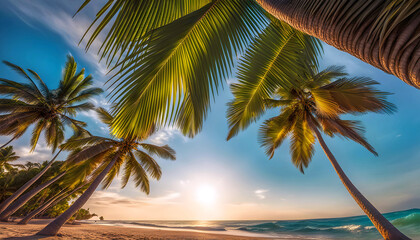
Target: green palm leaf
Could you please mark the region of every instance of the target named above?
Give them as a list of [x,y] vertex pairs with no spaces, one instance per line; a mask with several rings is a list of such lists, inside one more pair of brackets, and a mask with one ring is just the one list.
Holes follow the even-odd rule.
[[265,99],[269,99],[272,94],[280,87],[288,87],[298,81],[298,75],[304,68],[301,61],[316,62],[316,58],[320,51],[320,45],[319,41],[292,28],[274,19],[264,31],[255,41],[240,60],[238,68],[238,76],[239,83],[231,85],[231,90],[234,96],[234,100],[230,102],[227,114],[230,130],[227,139],[229,139],[236,135],[239,131],[244,129],[251,123],[257,120],[266,111]]
[[[137,41],[150,31],[167,24],[208,4],[210,0],[191,1],[189,0],[175,0],[171,1],[161,0],[121,0],[117,1],[113,0],[108,0],[98,12],[94,21],[85,34],[85,36],[96,22],[100,21],[98,25],[91,35],[85,49],[89,49],[91,45],[101,32],[102,32],[109,26],[109,31],[106,36],[100,49],[101,55],[101,59],[106,56],[108,64],[112,62],[115,56],[130,52],[137,47]],[[86,0],[82,5],[77,12],[81,11],[91,0]]]
[[134,135],[147,128],[156,121],[161,124],[174,121],[185,126],[179,126],[183,133],[192,136],[201,129],[203,120],[206,115],[211,95],[217,93],[218,86],[230,75],[234,59],[243,49],[257,30],[257,26],[264,24],[265,20],[264,16],[254,9],[259,9],[254,1],[236,1],[219,0],[214,1],[195,11],[147,34],[140,40],[136,51],[127,56],[117,68],[119,74],[114,81],[118,86],[113,93],[114,99],[117,103],[116,108],[116,116],[113,126],[113,132],[119,136]]

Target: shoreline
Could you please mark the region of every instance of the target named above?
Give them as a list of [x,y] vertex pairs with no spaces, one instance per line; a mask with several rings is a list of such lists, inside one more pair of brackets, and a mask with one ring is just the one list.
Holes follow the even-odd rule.
[[258,239],[262,240],[271,239],[274,237],[245,236],[234,232],[236,231],[222,231],[218,232],[212,231],[204,231],[189,229],[173,229],[155,228],[143,226],[136,227],[130,226],[116,226],[101,224],[79,222],[79,224],[73,225],[67,224],[62,228],[57,236],[48,237],[33,235],[37,232],[52,220],[36,219],[29,224],[25,225],[17,225],[17,222],[0,222],[0,239],[15,240],[22,240],[43,239],[47,240],[58,239],[96,239],[100,240],[111,239],[119,239],[123,240],[128,239],[171,239],[175,240],[188,239],[201,239],[205,240],[216,239],[237,240],[244,239]]

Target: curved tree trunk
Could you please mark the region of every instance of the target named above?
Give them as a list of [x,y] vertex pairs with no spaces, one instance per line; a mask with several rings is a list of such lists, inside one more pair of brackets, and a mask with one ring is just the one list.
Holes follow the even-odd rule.
[[[382,18],[381,14],[391,1],[377,0],[360,1],[356,0],[262,0],[256,0],[263,8],[275,17],[289,24],[298,30],[320,39],[328,44],[348,53],[386,72],[394,75],[416,88],[420,88],[420,33],[420,9],[417,9],[410,14],[406,12],[399,14],[402,19],[395,27],[391,24],[379,26],[384,29],[383,33],[389,33],[382,36],[378,34],[370,34],[375,25],[375,21]],[[411,3],[413,8],[418,3]]]
[[384,239],[391,240],[399,240],[410,239],[402,233],[389,222],[357,189],[346,175],[327,146],[317,128],[311,123],[309,123],[310,127],[314,131],[321,146],[330,161],[343,184],[346,188],[350,194],[359,206],[366,214]]
[[53,158],[44,169],[43,169],[34,177],[29,181],[26,183],[21,187],[14,193],[8,198],[4,201],[2,203],[0,206],[0,214],[16,199],[22,194],[44,174],[51,166],[54,162],[57,157],[61,152],[62,151],[60,148],[60,150]]
[[88,182],[84,184],[71,191],[70,193],[64,192],[55,197],[46,203],[30,213],[21,220],[18,224],[26,224],[36,216],[39,214],[40,214],[46,210],[51,206],[53,206],[72,195],[73,194],[88,184],[90,182]]
[[115,156],[111,162],[107,166],[95,179],[86,191],[74,202],[72,206],[45,227],[41,231],[36,234],[38,235],[43,235],[52,236],[56,235],[62,226],[87,202],[107,174],[112,168],[117,160],[118,156]]
[[58,194],[57,195],[48,201],[44,204],[39,207],[25,216],[22,220],[17,223],[21,225],[27,224],[32,218],[33,218],[41,212],[47,208],[54,202],[56,202],[57,199],[62,199],[59,197],[62,197],[67,192],[63,192]]
[[65,175],[66,172],[64,171],[52,179],[42,184],[23,195],[7,208],[0,214],[0,221],[7,222],[10,216],[14,213],[26,203],[33,197],[41,191]]
[[0,149],[2,149],[12,142],[16,137],[15,135],[12,139],[11,139],[6,143],[1,146]]

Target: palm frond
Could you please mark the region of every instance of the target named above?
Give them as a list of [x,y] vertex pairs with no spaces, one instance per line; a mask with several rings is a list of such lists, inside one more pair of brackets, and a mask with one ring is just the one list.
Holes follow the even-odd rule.
[[124,171],[125,171],[123,179],[123,186],[127,185],[126,184],[126,180],[127,182],[129,177],[128,172],[134,177],[134,182],[136,187],[140,187],[141,190],[147,194],[151,193],[150,192],[150,184],[147,173],[140,163],[138,162],[132,152],[130,152],[125,164],[125,168]]
[[289,108],[284,110],[280,115],[269,119],[264,122],[260,128],[259,135],[259,141],[262,147],[265,148],[266,153],[271,159],[274,154],[276,149],[281,145],[284,140],[288,135],[292,129],[295,123],[296,119],[293,115],[294,115],[293,109]]
[[304,168],[307,168],[311,160],[314,153],[314,148],[315,138],[314,134],[308,125],[308,123],[302,117],[297,120],[291,132],[291,139],[290,150],[292,157],[292,161],[295,166],[304,174]]
[[[113,126],[113,132],[118,136],[135,135],[155,122],[159,124],[172,122],[185,123],[189,126],[179,126],[183,133],[192,136],[201,129],[203,120],[206,115],[211,95],[217,93],[218,85],[230,75],[234,60],[238,53],[242,51],[250,39],[258,30],[258,26],[264,23],[265,19],[259,10],[259,6],[253,1],[225,0],[216,0],[197,10],[149,33],[139,40],[135,51],[126,57],[123,65],[117,65],[119,75],[114,79],[114,83],[118,83],[118,87],[113,92],[114,100],[118,102],[116,106],[116,114]],[[184,121],[176,121],[180,119],[189,119]],[[182,109],[188,109],[188,111],[179,111]]]
[[334,134],[338,134],[338,135],[354,141],[360,144],[376,156],[378,156],[378,154],[370,144],[366,140],[363,135],[364,134],[364,130],[359,121],[343,120],[339,118],[325,118],[321,116],[317,118],[321,124],[323,128],[324,132]]
[[97,112],[100,119],[103,123],[109,126],[111,126],[113,119],[112,115],[105,109],[100,107],[96,109],[96,113]]
[[367,112],[390,113],[394,112],[396,109],[395,105],[387,101],[386,98],[389,93],[382,92],[375,89],[373,85],[379,84],[368,77],[355,77],[353,78],[342,78],[319,88],[312,90],[312,93],[319,113],[328,116],[336,116],[342,113],[363,113]]
[[[165,25],[181,17],[202,7],[210,2],[210,0],[195,1],[183,0],[168,1],[138,0],[119,0],[121,1],[108,0],[97,13],[95,19],[84,35],[81,41],[93,26],[96,22],[100,21],[96,28],[91,35],[85,48],[88,49],[100,33],[102,32],[112,23],[99,51],[102,52],[101,59],[106,57],[108,64],[112,62],[115,56],[130,53],[132,49],[136,48],[137,41],[147,33],[157,28]],[[84,8],[91,0],[86,0],[79,9],[76,14]]]
[[227,112],[227,116],[230,128],[227,139],[229,139],[236,135],[239,131],[245,129],[250,123],[254,122],[265,112],[266,108],[264,101],[270,98],[278,87],[289,88],[299,81],[298,73],[302,72],[304,68],[301,61],[316,62],[316,58],[321,49],[319,41],[292,28],[288,25],[281,22],[273,20],[269,26],[264,31],[255,41],[240,60],[238,68],[238,75],[239,83],[231,85],[231,90],[234,96],[234,100],[229,103],[229,107]]
[[93,146],[87,147],[70,158],[69,158],[65,161],[68,161],[74,163],[80,162],[87,159],[91,158],[99,154],[106,152],[110,152],[114,150],[114,143],[112,142],[103,142]]
[[44,97],[44,96],[36,84],[24,70],[25,69],[23,69],[17,65],[14,64],[7,61],[4,61],[2,62],[11,68],[16,72],[27,79],[30,83],[30,86],[33,92],[34,92],[38,99],[43,99]]
[[154,144],[141,143],[140,146],[148,152],[152,154],[154,154],[162,158],[167,159],[174,160],[176,159],[175,154],[176,154],[174,149],[173,149],[167,145],[162,146],[152,145]]
[[146,171],[152,178],[159,180],[162,174],[161,169],[159,165],[155,160],[155,159],[146,153],[142,151],[136,151],[135,153],[139,160],[141,164]]
[[[118,175],[120,171],[120,169],[123,163],[127,161],[126,158],[128,158],[124,155],[122,155],[117,152],[115,153],[117,158],[117,159],[112,168],[105,177],[102,182],[102,189],[106,189],[110,186],[112,182]],[[109,159],[113,159],[114,157],[114,153],[112,156],[111,154]]]

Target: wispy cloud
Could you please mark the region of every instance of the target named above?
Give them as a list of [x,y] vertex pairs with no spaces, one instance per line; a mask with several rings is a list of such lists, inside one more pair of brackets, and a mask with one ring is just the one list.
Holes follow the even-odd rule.
[[167,127],[159,130],[149,138],[151,143],[160,145],[168,143],[171,140],[176,137],[181,137],[185,141],[189,140],[187,139],[189,138],[184,137],[176,127]]
[[118,205],[118,207],[123,207],[151,205],[161,205],[174,204],[177,202],[173,201],[177,199],[182,195],[177,192],[169,192],[165,195],[157,197],[142,197],[138,198],[128,197],[121,195],[117,193],[104,191],[96,191],[89,201],[88,205],[103,206],[112,207],[112,205]]
[[260,199],[261,199],[261,200],[266,198],[266,193],[270,190],[264,189],[258,189],[254,191],[255,195]]
[[[68,44],[84,58],[84,60],[96,67],[96,75],[100,75],[102,79],[107,72],[106,66],[103,62],[99,62],[99,56],[96,54],[102,43],[101,38],[101,34],[93,43],[90,50],[86,54],[82,47],[78,47],[78,44],[83,35],[93,21],[86,16],[81,14],[74,18],[72,15],[65,11],[68,6],[64,3],[59,3],[52,1],[44,1],[40,2],[30,1],[9,1],[15,7],[11,10],[21,19],[30,26],[36,28],[36,23],[39,23],[60,35]],[[86,39],[81,44],[81,46],[86,46]]]

